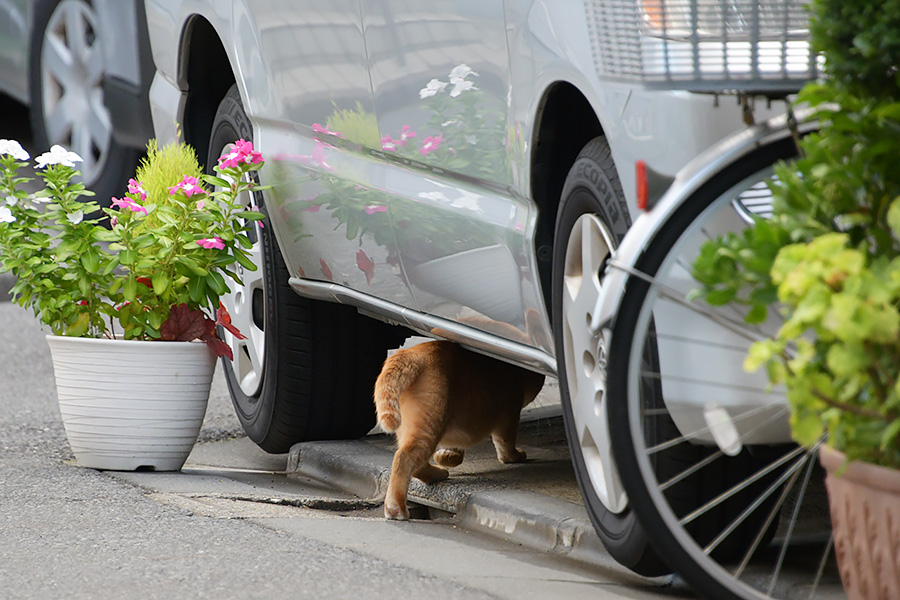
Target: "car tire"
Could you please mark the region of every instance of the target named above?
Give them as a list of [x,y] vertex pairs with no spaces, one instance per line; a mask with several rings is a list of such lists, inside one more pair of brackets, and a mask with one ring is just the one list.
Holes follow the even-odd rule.
[[[601,136],[587,143],[567,175],[561,196],[554,239],[552,296],[553,326],[564,420],[573,466],[589,516],[604,545],[616,561],[641,575],[656,576],[670,571],[650,546],[649,537],[614,485],[605,486],[608,477],[618,477],[609,446],[602,441],[605,434],[591,436],[584,419],[579,417],[579,403],[594,402],[596,366],[590,374],[583,367],[589,344],[588,323],[592,306],[581,305],[570,299],[583,293],[596,293],[601,285],[602,270],[606,259],[622,240],[631,223],[621,186],[606,137]],[[579,262],[583,244],[594,242],[598,253]],[[592,354],[591,360],[598,362],[605,359]]]
[[[371,392],[388,350],[400,346],[409,331],[362,316],[352,307],[299,297],[288,284],[289,273],[267,219],[253,228],[254,262],[258,262],[259,274],[246,273],[245,285],[236,287],[225,301],[236,324],[243,323],[247,340],[238,340],[225,331],[222,336],[234,351],[234,360],[222,359],[226,380],[238,418],[250,439],[269,453],[285,453],[295,443],[314,440],[359,438],[376,424]],[[220,104],[212,128],[207,165],[213,165],[228,145],[238,139],[252,140],[252,126],[245,112],[236,86],[232,86]],[[252,201],[264,213],[268,215],[263,194],[256,192]],[[258,362],[248,370],[237,361],[248,360],[252,354]]]
[[[105,73],[102,45],[108,37],[107,32],[99,31],[93,5],[89,0],[39,0],[35,2],[30,43],[30,69],[29,76],[30,116],[35,146],[42,152],[57,144],[77,153],[84,161],[78,165],[84,185],[96,194],[96,200],[102,206],[110,206],[111,197],[121,193],[128,178],[132,176],[141,154],[137,149],[121,146],[113,138],[113,127],[104,99],[102,87]],[[81,27],[71,28],[73,22]]]

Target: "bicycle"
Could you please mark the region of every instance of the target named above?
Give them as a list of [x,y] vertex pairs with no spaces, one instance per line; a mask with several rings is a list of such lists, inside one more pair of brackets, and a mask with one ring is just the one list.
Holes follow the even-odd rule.
[[[815,128],[815,123],[797,124],[790,110],[782,120],[752,126],[714,146],[683,169],[660,198],[638,217],[617,249],[596,266],[602,274],[599,296],[589,319],[593,346],[585,349],[585,368],[595,373],[598,383],[594,411],[608,433],[617,479],[627,495],[627,505],[650,538],[653,551],[705,598],[844,597],[834,557],[823,474],[815,451],[791,443],[784,390],[769,390],[765,374],[744,372],[742,365],[750,343],[773,334],[779,323],[775,314],[759,326],[748,326],[737,308],[713,308],[695,299],[691,267],[703,241],[753,225],[755,215],[766,216],[769,192],[765,182],[773,175],[773,165],[797,156],[796,138]],[[817,74],[815,56],[801,56],[803,1],[786,0],[762,2],[678,2],[686,11],[676,14],[672,2],[595,1],[599,25],[597,52],[604,75],[654,87],[716,93],[735,91],[749,109],[751,96],[785,97]],[[761,52],[769,41],[781,45],[780,64],[764,63]],[[736,50],[749,52],[744,59],[728,62]],[[703,64],[703,56],[718,57]]]

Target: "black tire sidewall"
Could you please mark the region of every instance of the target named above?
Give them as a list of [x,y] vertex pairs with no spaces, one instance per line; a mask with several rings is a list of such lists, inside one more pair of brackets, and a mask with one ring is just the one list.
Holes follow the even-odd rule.
[[660,575],[669,571],[655,554],[648,551],[649,545],[646,533],[629,508],[617,515],[604,507],[592,485],[580,447],[569,398],[565,369],[562,298],[566,248],[568,240],[577,220],[584,214],[596,214],[618,243],[623,239],[631,223],[620,181],[605,137],[599,137],[588,143],[579,155],[569,172],[562,191],[554,239],[552,296],[553,328],[565,425],[570,452],[589,517],[610,554],[621,564],[643,575]]
[[[222,364],[236,413],[248,437],[256,443],[264,443],[271,425],[274,408],[275,389],[274,366],[277,362],[278,347],[276,342],[279,318],[279,296],[282,292],[275,284],[279,279],[276,273],[278,269],[276,261],[281,259],[280,254],[274,244],[270,228],[260,228],[258,232],[260,245],[266,306],[264,315],[265,345],[259,392],[252,396],[245,394],[235,376],[232,361],[222,356]],[[226,95],[217,111],[210,137],[209,154],[207,161],[207,172],[212,173],[212,167],[227,145],[239,139],[253,140],[252,124],[244,111],[237,89],[234,85]],[[266,213],[262,195],[258,194],[257,200],[261,212]]]
[[[61,0],[38,0],[35,4],[33,11],[32,29],[29,41],[29,69],[28,78],[30,105],[29,112],[34,145],[41,152],[48,150],[51,144],[46,130],[43,105],[42,48],[47,26],[54,12]],[[94,180],[84,180],[85,186],[95,193],[95,199],[101,206],[110,207],[112,195],[120,195],[124,191],[128,178],[133,176],[138,162],[142,154],[138,149],[121,146],[111,134],[106,159],[98,176]],[[83,1],[92,6],[90,0]]]

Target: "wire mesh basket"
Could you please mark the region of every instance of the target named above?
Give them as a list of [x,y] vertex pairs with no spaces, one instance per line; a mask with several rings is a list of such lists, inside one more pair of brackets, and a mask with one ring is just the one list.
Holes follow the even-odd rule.
[[584,0],[598,74],[603,78],[641,84],[652,89],[679,89],[700,92],[725,92],[730,91],[776,95],[793,93],[818,74],[818,61],[809,44],[807,0]]

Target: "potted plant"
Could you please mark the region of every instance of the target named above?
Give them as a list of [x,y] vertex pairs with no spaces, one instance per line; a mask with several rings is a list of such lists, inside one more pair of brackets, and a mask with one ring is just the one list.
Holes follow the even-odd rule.
[[883,2],[877,10],[862,0],[813,0],[811,29],[814,48],[823,54],[827,80],[806,86],[797,100],[811,104],[821,128],[799,141],[800,159],[778,166],[770,187],[774,193],[773,216],[744,231],[706,244],[693,267],[708,304],[744,304],[748,322],[761,322],[776,304],[785,321],[775,336],[752,345],[744,367],[750,370],[765,368],[771,383],[785,386],[791,413],[791,428],[796,442],[811,447],[820,444],[820,459],[826,470],[838,560],[844,584],[851,598],[872,597],[866,593],[900,589],[900,470],[900,170],[896,166],[900,156],[900,1]]
[[130,470],[145,467],[161,470],[179,470],[195,442],[205,412],[216,356],[231,356],[231,349],[218,337],[217,326],[239,335],[218,298],[229,291],[225,276],[239,281],[233,265],[255,270],[246,250],[252,245],[247,235],[253,222],[264,217],[239,201],[257,187],[247,174],[262,167],[263,159],[250,143],[239,139],[215,167],[217,176],[203,175],[193,150],[182,143],[160,148],[152,141],[123,198],[113,198],[109,209],[83,198],[94,195],[76,182],[78,155],[57,145],[35,160],[42,186],[32,194],[23,189],[31,180],[18,173],[30,157],[16,141],[0,139],[0,270],[9,271],[17,278],[11,293],[15,302],[30,309],[51,332],[47,337],[52,354],[62,417],[77,463],[92,468]]

